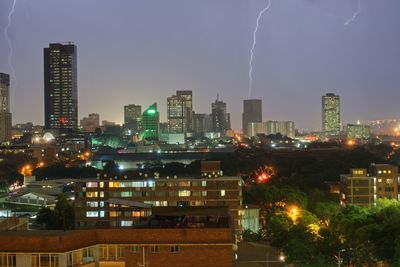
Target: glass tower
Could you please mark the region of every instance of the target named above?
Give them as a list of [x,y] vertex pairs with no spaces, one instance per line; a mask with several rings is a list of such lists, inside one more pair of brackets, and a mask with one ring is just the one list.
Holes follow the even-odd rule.
[[159,113],[157,109],[157,103],[154,103],[146,109],[143,113],[142,115],[143,133],[143,139],[153,140],[157,140],[159,135]]

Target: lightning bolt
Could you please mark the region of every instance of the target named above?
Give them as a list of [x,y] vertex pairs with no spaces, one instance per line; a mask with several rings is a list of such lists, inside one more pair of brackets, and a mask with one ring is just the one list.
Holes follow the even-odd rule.
[[259,12],[256,22],[256,26],[253,32],[253,41],[252,46],[250,51],[249,70],[249,82],[248,97],[249,99],[251,95],[253,76],[252,78],[253,70],[253,64],[254,50],[256,43],[257,33],[259,26],[259,24],[260,20],[265,12],[270,8],[271,4],[271,0],[266,0],[267,5]]
[[358,0],[358,7],[356,11],[351,18],[350,18],[343,24],[346,26],[350,24],[350,23],[354,21],[361,12],[362,11],[361,4],[361,0]]
[[11,75],[14,79],[15,83],[14,82],[14,86],[15,88],[16,81],[15,74],[15,70],[12,63],[13,49],[11,41],[9,35],[9,29],[11,25],[12,20],[12,16],[15,10],[15,8],[17,0],[13,0],[12,6],[10,11],[8,15],[8,24],[6,25],[4,34],[8,44],[9,49],[8,62],[11,71]]

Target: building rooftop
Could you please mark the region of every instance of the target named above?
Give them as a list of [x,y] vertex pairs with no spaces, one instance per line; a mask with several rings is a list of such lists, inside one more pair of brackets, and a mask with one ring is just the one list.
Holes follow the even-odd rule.
[[28,252],[57,253],[69,251],[99,244],[196,244],[209,244],[213,243],[231,245],[233,242],[232,232],[230,228],[196,228],[174,229],[142,229],[120,228],[118,229],[96,229],[84,230],[62,231],[14,231],[0,232],[0,252]]

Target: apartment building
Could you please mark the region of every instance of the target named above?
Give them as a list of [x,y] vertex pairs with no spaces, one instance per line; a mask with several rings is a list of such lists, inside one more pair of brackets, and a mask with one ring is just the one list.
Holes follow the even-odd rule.
[[77,228],[81,228],[102,227],[106,228],[113,227],[132,227],[145,221],[151,214],[151,207],[227,207],[234,225],[232,226],[236,231],[237,236],[240,236],[241,228],[240,215],[240,211],[242,203],[242,190],[243,180],[239,177],[232,177],[212,175],[203,175],[202,177],[196,178],[192,177],[182,178],[151,178],[141,177],[134,179],[123,178],[121,179],[109,179],[106,177],[99,177],[92,179],[81,180],[76,182],[75,199],[75,222]]
[[151,267],[166,266],[173,267],[177,266],[182,267],[200,267],[204,266],[213,267],[233,267],[233,240],[231,228],[226,224],[225,227],[213,228],[194,228],[146,229],[95,229],[68,231],[16,231],[0,232],[0,266],[9,267],[25,267],[29,266],[36,267],[77,267],[81,266],[90,267],[130,267],[134,266]]
[[381,198],[394,199],[399,199],[399,195],[398,186],[399,182],[398,167],[390,164],[371,164],[369,168],[369,174],[366,168],[359,168],[351,169],[351,174],[342,174],[340,180],[340,186],[341,204],[368,205],[376,203],[376,200]]

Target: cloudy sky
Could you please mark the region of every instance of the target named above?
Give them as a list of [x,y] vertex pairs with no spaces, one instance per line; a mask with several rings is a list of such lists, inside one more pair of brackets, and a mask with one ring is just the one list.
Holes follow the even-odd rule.
[[[145,107],[156,101],[160,107],[162,120],[166,120],[166,97],[172,95],[178,89],[193,90],[195,110],[200,113],[211,111],[211,103],[219,93],[220,98],[227,103],[234,129],[240,130],[243,99],[247,98],[249,80],[248,76],[250,51],[257,15],[266,4],[265,0],[79,0],[17,0],[9,32],[13,48],[12,63],[16,71],[11,91],[13,123],[27,122],[43,123],[43,49],[51,42],[74,41],[78,48],[79,117],[95,112],[100,113],[101,119],[123,122],[123,104],[140,104]],[[321,122],[321,96],[329,91],[341,95],[342,118],[343,122],[383,118],[399,118],[400,80],[400,0],[360,0],[361,10],[355,20],[344,25],[358,10],[358,0],[271,0],[271,6],[261,19],[254,51],[254,79],[251,97],[263,99],[263,119],[294,120],[300,129],[319,129]],[[9,51],[4,32],[13,0],[0,0],[0,72],[11,72],[7,60]]]

